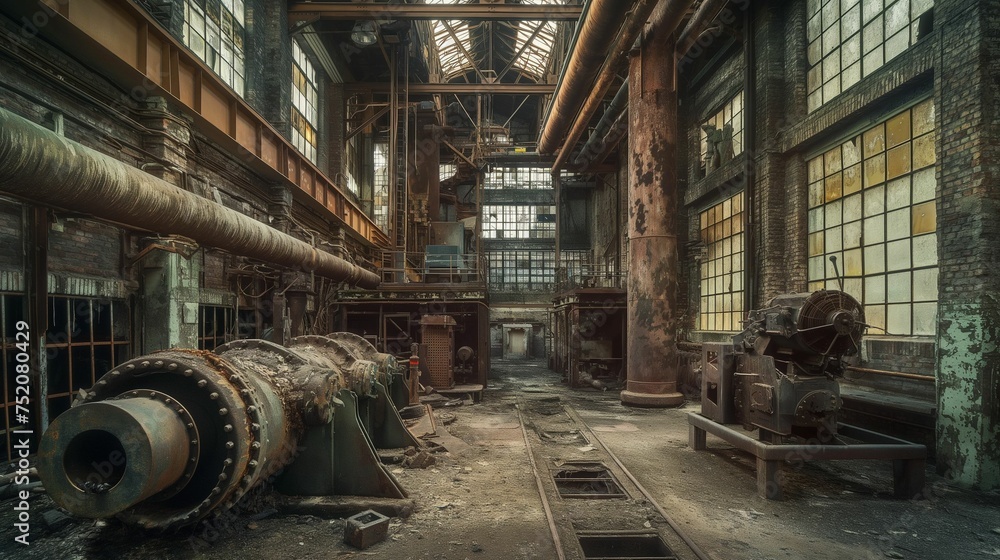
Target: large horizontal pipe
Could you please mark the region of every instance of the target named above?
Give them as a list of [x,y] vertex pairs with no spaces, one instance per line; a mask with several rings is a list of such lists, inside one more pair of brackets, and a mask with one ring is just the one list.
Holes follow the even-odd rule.
[[664,34],[670,34],[676,29],[692,4],[694,0],[639,0],[635,10],[626,21],[624,27],[613,45],[593,86],[587,90],[589,94],[581,105],[576,106],[570,128],[558,157],[552,169],[555,173],[567,163],[575,145],[586,129],[590,120],[602,103],[607,92],[617,77],[620,65],[635,43],[647,21],[651,20],[655,26],[664,29]]
[[375,288],[380,281],[377,275],[233,210],[185,190],[48,130],[0,107],[0,191],[40,205],[72,210],[141,230],[180,235],[229,252],[292,268],[299,268],[336,281],[342,281],[365,288]]
[[626,79],[592,132],[588,140],[574,161],[574,165],[579,166],[586,165],[603,150],[605,136],[611,131],[611,127],[626,108],[628,101],[628,80]]
[[623,2],[619,0],[589,0],[577,28],[572,49],[566,62],[545,120],[538,144],[538,152],[543,154],[552,153],[557,149],[564,138],[597,73],[623,23],[635,5],[635,1]]
[[706,0],[701,3],[696,11],[678,37],[675,54],[678,59],[682,57],[690,50],[701,35],[711,24],[727,4],[728,0]]

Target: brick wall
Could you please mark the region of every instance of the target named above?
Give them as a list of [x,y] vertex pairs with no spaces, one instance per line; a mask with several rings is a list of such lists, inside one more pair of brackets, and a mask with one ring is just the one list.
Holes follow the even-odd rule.
[[59,225],[49,231],[49,270],[53,273],[63,272],[68,274],[112,278],[120,277],[123,266],[122,257],[122,233],[118,228],[90,220],[62,217]]
[[[715,112],[721,103],[743,88],[744,58],[740,43],[717,52],[712,68],[695,83],[681,78],[681,124],[688,141],[680,167],[687,170],[687,183],[684,194],[687,222],[683,230],[693,242],[699,240],[698,212],[745,187],[748,157],[753,186],[749,195],[753,200],[749,226],[753,249],[744,265],[754,269],[755,295],[754,307],[761,307],[771,297],[780,293],[804,291],[807,283],[806,158],[824,145],[838,141],[854,128],[883,119],[903,104],[929,93],[937,38],[932,36],[921,41],[853,88],[811,114],[806,114],[805,3],[766,3],[754,5],[752,14],[755,51],[754,91],[745,93],[744,111],[753,136],[748,151],[701,178],[698,159],[700,153],[698,125]],[[699,265],[693,254],[683,261],[688,287],[684,299],[691,308],[684,322],[694,328],[698,309],[699,287]],[[922,357],[926,341],[915,340],[902,354],[915,356],[909,366],[924,374],[933,373],[933,361]],[[712,58],[711,50],[688,66],[688,75],[695,77]],[[695,339],[718,338],[707,333],[696,333]],[[870,367],[877,367],[880,357],[874,353]],[[742,20],[733,25],[742,28]]]

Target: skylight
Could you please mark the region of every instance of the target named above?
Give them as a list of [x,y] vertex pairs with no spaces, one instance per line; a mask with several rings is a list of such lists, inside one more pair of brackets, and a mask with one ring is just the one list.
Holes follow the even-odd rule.
[[[471,42],[469,28],[469,22],[460,20],[432,20],[433,37],[436,45],[442,72],[446,81],[474,67],[473,63],[465,53],[471,53]],[[425,0],[425,4],[449,4],[464,3],[445,0]]]
[[[494,27],[497,39],[512,45],[516,58],[511,66],[520,71],[527,77],[538,81],[544,76],[554,44],[557,27],[555,22],[547,21],[499,21]],[[471,30],[485,24],[481,23],[472,26],[468,21],[458,20],[436,20],[431,22],[433,34],[444,80],[448,80],[474,69],[479,60],[470,60],[470,55],[478,59],[486,58],[474,50]],[[569,0],[523,0],[524,4],[542,5],[558,3],[565,4]],[[460,4],[469,2],[458,0],[423,0],[428,4]],[[500,67],[491,70],[500,71]]]
[[[556,24],[550,21],[546,22],[536,21],[521,21],[516,23],[517,29],[515,53],[522,52],[514,62],[514,67],[521,69],[525,74],[537,80],[544,75],[553,48],[556,31]],[[553,3],[552,0],[524,0],[523,4],[534,4]],[[565,0],[560,1],[565,4]]]

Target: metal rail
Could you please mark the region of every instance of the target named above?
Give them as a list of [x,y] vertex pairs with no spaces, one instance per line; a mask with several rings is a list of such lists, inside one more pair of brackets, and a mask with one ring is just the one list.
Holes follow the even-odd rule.
[[572,419],[588,432],[588,439],[605,451],[622,471],[664,519],[677,536],[682,540],[699,560],[715,560],[712,556],[702,550],[681,527],[660,505],[649,491],[645,489],[635,476],[624,464],[600,439],[597,435],[576,412],[572,407],[564,404],[563,408]]
[[540,475],[538,471],[537,465],[534,459],[531,445],[524,423],[520,408],[520,403],[515,406],[518,416],[518,420],[522,433],[531,467],[536,483],[538,492],[542,502],[543,507],[552,537],[554,546],[559,560],[565,560],[565,556],[562,545],[548,501]]

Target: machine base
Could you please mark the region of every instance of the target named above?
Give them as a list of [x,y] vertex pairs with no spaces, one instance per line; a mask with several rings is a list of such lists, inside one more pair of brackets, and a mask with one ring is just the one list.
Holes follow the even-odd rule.
[[657,408],[674,407],[682,405],[684,401],[684,395],[678,392],[674,393],[664,393],[660,394],[635,392],[627,390],[623,390],[620,394],[622,404],[629,406]]
[[782,482],[784,478],[781,470],[783,462],[802,462],[824,460],[884,459],[893,461],[894,494],[898,497],[909,499],[918,496],[923,492],[925,475],[926,447],[850,425],[838,423],[838,435],[864,442],[859,444],[794,444],[772,443],[756,440],[748,436],[742,428],[733,428],[713,421],[695,413],[688,413],[689,445],[695,451],[706,450],[706,433],[709,432],[741,450],[753,454],[757,460],[757,491],[761,497],[773,500],[782,500]]

